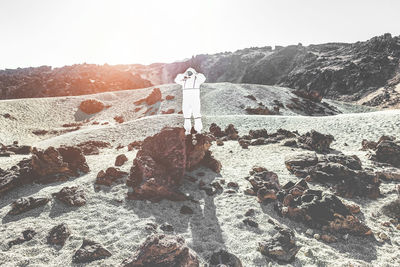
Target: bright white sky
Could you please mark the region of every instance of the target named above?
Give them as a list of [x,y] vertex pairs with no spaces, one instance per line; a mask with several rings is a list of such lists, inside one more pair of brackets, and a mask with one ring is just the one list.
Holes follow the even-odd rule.
[[171,62],[187,58],[197,54],[230,51],[253,46],[280,45],[296,44],[300,42],[304,45],[335,41],[342,42],[352,42],[365,40],[389,31],[394,36],[400,34],[400,1],[396,0],[208,0],[45,0],[0,0],[0,69],[43,65],[60,66],[86,62],[98,64],[125,64],[137,63],[148,64],[158,62]]

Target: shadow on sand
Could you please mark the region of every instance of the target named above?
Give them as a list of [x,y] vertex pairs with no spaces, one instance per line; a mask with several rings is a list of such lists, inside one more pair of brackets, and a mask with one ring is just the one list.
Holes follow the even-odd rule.
[[[128,200],[125,205],[127,209],[132,209],[135,214],[142,218],[147,218],[151,221],[159,226],[163,224],[169,224],[174,228],[174,233],[185,235],[190,228],[191,234],[191,239],[185,238],[189,247],[204,258],[208,258],[212,253],[221,249],[226,249],[221,230],[216,213],[216,207],[214,203],[214,198],[217,194],[209,196],[203,190],[199,190],[196,182],[185,181],[181,188],[182,192],[190,195],[194,199],[191,201],[176,202],[165,200],[158,203],[153,203],[146,201],[142,201]],[[191,172],[187,172],[188,175],[195,176],[200,171],[204,173],[204,176],[198,178],[207,184],[211,183],[215,178],[221,176],[206,168],[201,167]],[[193,214],[181,214],[180,210],[183,205],[190,207],[193,211]],[[171,235],[173,232],[164,232]],[[160,228],[158,232],[163,232]]]

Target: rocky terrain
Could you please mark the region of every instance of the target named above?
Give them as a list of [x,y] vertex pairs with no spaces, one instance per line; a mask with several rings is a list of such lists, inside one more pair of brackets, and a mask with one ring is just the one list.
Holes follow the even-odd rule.
[[169,84],[140,89],[106,92],[89,95],[5,100],[0,101],[0,266],[274,266],[398,266],[400,241],[400,161],[400,110],[377,111],[372,108],[320,98],[318,94],[301,92],[284,87],[225,83],[203,84],[201,91],[204,132],[185,136],[181,111],[182,96],[178,85]]
[[154,64],[146,66],[140,65],[126,65],[133,73],[137,73],[154,84],[171,83],[178,72],[180,73],[190,66],[197,68],[207,76],[207,82],[221,82],[244,83],[271,85],[278,85],[305,91],[316,91],[326,98],[348,101],[356,101],[360,104],[388,108],[399,108],[400,102],[400,36],[392,37],[389,33],[381,36],[374,37],[369,40],[355,43],[332,43],[304,46],[300,44],[283,47],[281,46],[253,47],[240,50],[209,55],[198,55],[185,61],[168,64]]
[[208,83],[223,82],[251,84],[276,85],[295,89],[309,93],[316,92],[322,97],[350,102],[357,102],[358,104],[382,108],[400,108],[400,37],[389,34],[385,34],[367,40],[354,43],[336,43],[316,44],[305,46],[300,44],[283,47],[279,46],[252,47],[232,52],[226,52],[214,54],[200,54],[189,59],[170,63],[156,63],[149,65],[132,64],[128,65],[103,66],[87,64],[68,66],[60,68],[42,67],[0,71],[0,99],[74,95],[149,87],[151,84],[156,85],[172,83],[177,74],[181,73],[189,67],[193,67],[206,75]]
[[108,65],[80,64],[58,68],[53,68],[49,66],[0,70],[0,99],[30,98],[35,97],[68,96],[89,94],[108,91],[122,90],[140,88],[151,86],[150,82],[141,78],[138,74],[133,74],[130,72],[124,71]]

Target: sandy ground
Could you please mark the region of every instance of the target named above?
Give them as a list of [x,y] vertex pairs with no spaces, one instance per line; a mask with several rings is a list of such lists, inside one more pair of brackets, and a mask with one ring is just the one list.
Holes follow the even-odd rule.
[[[129,188],[123,183],[95,190],[94,183],[98,171],[113,165],[117,155],[124,153],[130,160],[120,168],[128,172],[137,150],[128,152],[126,147],[120,150],[114,149],[119,144],[126,145],[131,142],[156,133],[164,126],[183,126],[182,114],[145,116],[134,113],[133,97],[142,99],[151,89],[146,89],[99,94],[91,96],[114,105],[109,109],[93,116],[92,120],[109,121],[110,125],[88,125],[79,130],[56,136],[36,136],[30,133],[31,129],[55,129],[62,124],[87,119],[75,108],[89,96],[0,101],[0,113],[10,112],[18,121],[7,121],[1,117],[0,142],[7,144],[15,140],[42,148],[64,144],[74,144],[89,140],[101,140],[111,142],[114,148],[101,150],[101,155],[86,156],[91,172],[66,182],[47,185],[27,185],[0,196],[0,266],[79,266],[71,263],[72,255],[80,246],[84,237],[100,242],[112,253],[112,257],[91,263],[86,266],[116,266],[132,254],[150,233],[145,227],[147,223],[169,223],[174,227],[175,233],[183,236],[188,244],[204,262],[216,249],[225,248],[240,258],[244,266],[269,266],[269,261],[256,250],[258,242],[271,237],[273,230],[267,219],[272,218],[296,231],[297,242],[302,247],[293,263],[287,266],[400,266],[400,232],[380,225],[389,219],[377,211],[382,205],[395,198],[394,182],[383,182],[381,186],[383,197],[376,200],[357,198],[344,200],[361,206],[359,217],[374,231],[385,231],[391,240],[382,244],[372,239],[351,236],[348,240],[340,239],[339,243],[327,244],[305,235],[307,228],[302,224],[278,217],[271,204],[261,206],[255,198],[242,193],[250,184],[244,179],[253,165],[261,165],[278,174],[281,184],[297,179],[286,170],[284,163],[284,156],[303,151],[276,144],[257,146],[242,149],[236,141],[225,142],[224,146],[213,145],[211,149],[216,158],[221,161],[223,168],[219,175],[203,167],[189,174],[207,183],[216,180],[235,181],[240,187],[236,194],[223,193],[208,197],[204,191],[198,191],[196,183],[185,182],[181,191],[191,194],[200,203],[163,201],[156,203],[124,199]],[[304,133],[312,129],[333,135],[335,140],[331,147],[346,154],[359,155],[365,167],[376,167],[367,159],[365,151],[359,151],[362,139],[377,140],[382,134],[400,137],[400,110],[344,114],[326,117],[309,117],[290,114],[283,116],[267,116],[245,115],[234,108],[241,105],[233,96],[225,102],[214,92],[215,88],[226,88],[225,84],[208,85],[214,89],[204,93],[210,95],[210,102],[215,99],[214,103],[202,104],[203,123],[206,130],[213,121],[222,127],[232,122],[241,134],[247,134],[249,129],[266,128],[270,133],[280,128],[297,131]],[[70,208],[54,199],[43,207],[14,216],[6,216],[11,202],[18,198],[28,196],[49,196],[63,187],[80,184],[86,190],[88,201],[84,207]],[[46,244],[46,237],[50,229],[61,222],[67,222],[73,234],[62,249],[57,249]],[[29,226],[39,233],[30,241],[7,250],[6,243]],[[255,220],[259,223],[259,230],[243,225],[244,214],[250,207],[256,210]],[[9,158],[0,158],[0,168],[10,167],[24,156],[13,156]],[[160,109],[179,108],[180,97],[174,100],[161,102]],[[178,212],[183,204],[190,206],[194,211],[194,215],[182,215]],[[115,123],[111,118],[122,113],[127,121],[121,124]],[[172,93],[176,88],[170,85],[161,87],[163,94]],[[360,110],[350,105],[341,105],[342,111],[351,112]],[[204,172],[206,176],[198,177],[197,172]],[[304,255],[311,249],[313,256]],[[253,93],[256,97],[259,89],[255,88]],[[241,94],[246,94],[253,89],[249,88]],[[324,188],[318,185],[312,185],[317,188]]]

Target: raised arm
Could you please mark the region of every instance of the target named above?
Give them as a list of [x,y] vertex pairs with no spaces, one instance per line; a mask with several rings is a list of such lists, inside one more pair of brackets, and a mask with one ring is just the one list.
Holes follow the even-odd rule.
[[175,79],[174,82],[178,84],[183,85],[184,82],[183,77],[184,79],[184,74],[178,74]]
[[198,73],[196,76],[198,83],[200,84],[204,83],[206,79],[205,75],[201,74],[203,73]]

